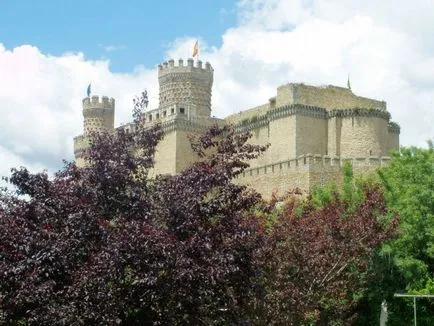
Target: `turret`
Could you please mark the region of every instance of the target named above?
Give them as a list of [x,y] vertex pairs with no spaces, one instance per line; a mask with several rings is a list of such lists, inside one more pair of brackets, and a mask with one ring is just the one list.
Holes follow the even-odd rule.
[[189,58],[186,66],[182,59],[178,60],[178,65],[175,65],[175,60],[170,60],[162,64],[158,65],[159,89],[159,108],[162,109],[180,103],[190,104],[196,106],[196,116],[211,117],[211,98],[213,79],[213,67],[207,62],[203,68],[202,61],[197,61],[195,64],[193,59]]
[[84,98],[82,102],[83,106],[84,128],[84,136],[88,136],[91,132],[109,132],[114,130],[114,122],[115,100],[111,98],[104,96],[100,98],[97,96],[92,96],[92,98]]

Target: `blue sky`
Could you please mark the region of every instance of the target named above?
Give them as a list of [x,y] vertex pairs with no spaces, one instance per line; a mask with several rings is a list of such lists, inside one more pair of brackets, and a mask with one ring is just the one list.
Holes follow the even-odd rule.
[[159,63],[173,40],[185,36],[201,37],[210,46],[220,47],[222,42],[221,36],[225,30],[236,23],[235,6],[237,2],[230,0],[171,0],[150,1],[146,0],[1,0],[0,5],[0,40],[8,49],[24,44],[35,44],[42,52],[54,55],[60,55],[66,52],[83,52],[88,59],[94,60],[102,58],[110,58],[111,70],[115,72],[126,72],[141,64],[152,67]]
[[361,0],[202,0],[164,1],[122,0],[0,0],[0,163],[0,176],[9,174],[9,168],[23,165],[35,170],[47,169],[52,172],[60,167],[62,159],[73,160],[72,139],[83,132],[83,123],[81,102],[91,81],[93,94],[116,98],[115,126],[131,121],[132,98],[146,88],[150,96],[150,109],[158,107],[158,82],[156,65],[169,58],[177,59],[191,57],[193,44],[198,37],[201,41],[200,59],[210,62],[214,69],[214,81],[212,93],[212,115],[223,117],[267,102],[270,97],[275,96],[277,87],[287,82],[301,82],[312,85],[335,85],[345,87],[349,73],[354,94],[386,101],[393,120],[401,126],[400,144],[423,146],[434,137],[434,42],[433,34],[434,0]]

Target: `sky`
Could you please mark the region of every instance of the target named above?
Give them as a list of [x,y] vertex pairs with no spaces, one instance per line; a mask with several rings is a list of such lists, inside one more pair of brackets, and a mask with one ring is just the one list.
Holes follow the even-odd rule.
[[151,110],[158,105],[158,84],[156,66],[167,59],[186,59],[191,56],[195,40],[199,40],[201,60],[210,62],[215,70],[211,113],[219,118],[264,103],[275,94],[278,86],[290,82],[320,85],[330,84],[345,87],[349,74],[353,92],[358,95],[386,101],[393,120],[401,126],[400,143],[405,146],[426,146],[427,140],[434,139],[434,0],[369,0],[359,1],[337,0],[186,0],[182,1],[108,0],[0,0],[0,176],[7,176],[11,167],[27,166],[31,171],[55,171],[61,167],[63,159],[73,160],[73,137],[82,133],[82,100],[86,95],[87,84],[92,83],[93,94],[114,97],[116,101],[115,125],[131,121],[132,98],[144,89],[148,89]]

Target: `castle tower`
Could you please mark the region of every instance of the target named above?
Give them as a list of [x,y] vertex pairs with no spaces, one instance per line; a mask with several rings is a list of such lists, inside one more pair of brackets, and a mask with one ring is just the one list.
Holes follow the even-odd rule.
[[114,131],[114,119],[115,101],[113,98],[103,97],[101,99],[97,96],[92,96],[92,98],[84,98],[82,102],[84,122],[83,124],[84,130],[83,134],[74,138],[74,153],[77,166],[81,167],[85,166],[85,162],[83,158],[84,151],[89,147],[89,136],[94,132],[107,132]]
[[159,108],[163,109],[176,104],[194,105],[196,116],[207,117],[211,117],[211,96],[213,80],[213,67],[207,62],[203,68],[202,61],[197,61],[195,66],[193,59],[188,59],[185,67],[183,60],[179,59],[177,67],[173,59],[158,66],[159,90]]
[[84,135],[85,137],[89,135],[93,132],[109,132],[114,130],[114,121],[115,99],[104,96],[101,99],[97,96],[92,96],[92,98],[84,98],[82,102],[83,106],[84,128]]

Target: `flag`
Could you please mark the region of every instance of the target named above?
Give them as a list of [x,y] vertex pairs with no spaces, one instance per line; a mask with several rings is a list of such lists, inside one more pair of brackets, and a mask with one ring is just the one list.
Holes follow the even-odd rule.
[[87,97],[90,97],[91,93],[91,84],[89,84],[87,88]]
[[351,90],[350,77],[348,74],[347,87],[350,91]]
[[197,56],[199,52],[199,45],[197,40],[196,42],[193,49],[193,57]]

